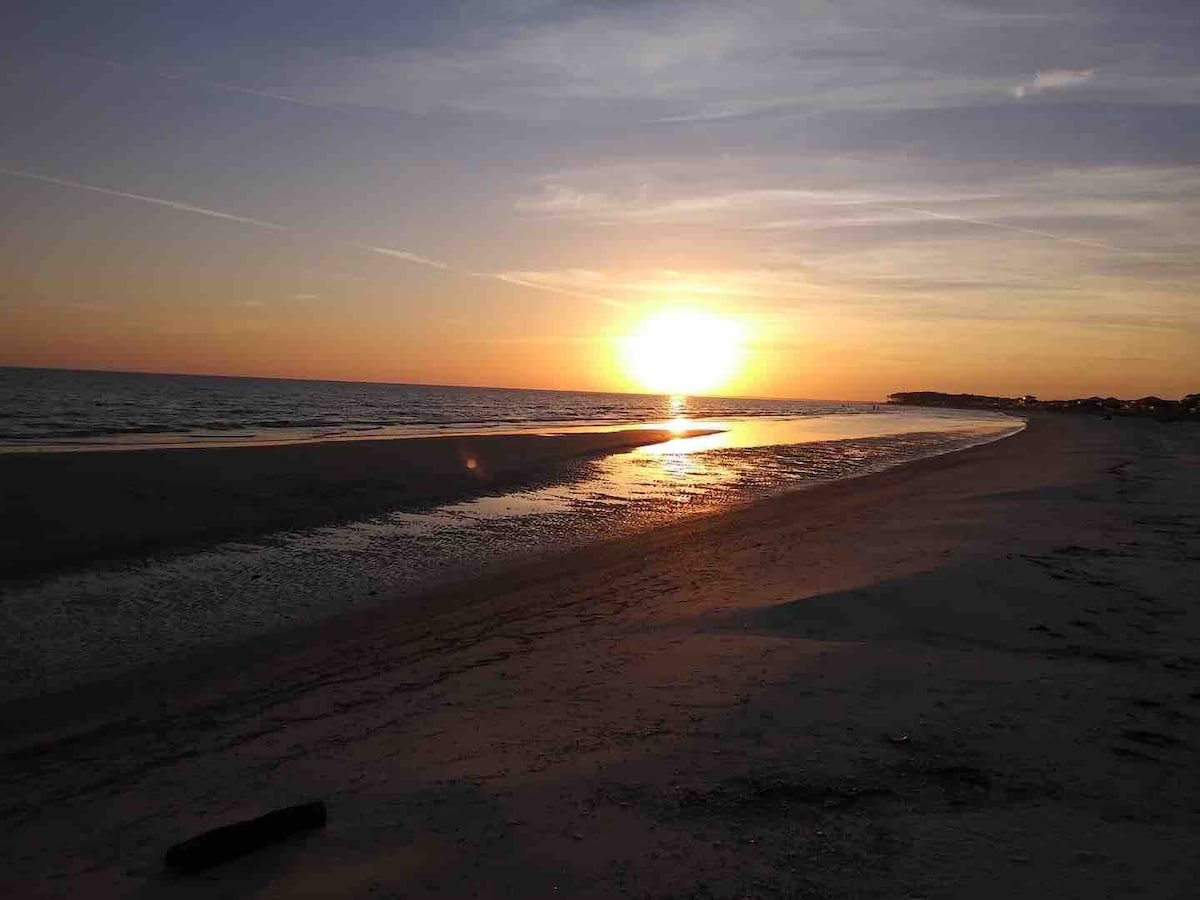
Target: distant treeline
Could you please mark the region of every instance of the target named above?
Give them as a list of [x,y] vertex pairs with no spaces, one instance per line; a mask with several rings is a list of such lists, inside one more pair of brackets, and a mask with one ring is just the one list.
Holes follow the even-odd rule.
[[955,394],[927,391],[890,393],[888,403],[903,405],[1020,411],[1037,410],[1090,413],[1111,416],[1146,416],[1167,420],[1189,420],[1200,421],[1200,393],[1188,394],[1180,400],[1169,400],[1150,395],[1133,401],[1112,397],[1094,397],[1060,400],[1042,400],[1032,395],[1017,397],[1004,397],[969,394]]

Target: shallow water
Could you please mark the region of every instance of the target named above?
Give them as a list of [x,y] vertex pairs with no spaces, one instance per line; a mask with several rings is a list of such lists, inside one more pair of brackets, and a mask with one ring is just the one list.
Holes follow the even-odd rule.
[[572,477],[540,490],[483,496],[430,509],[399,511],[352,524],[280,535],[255,543],[224,544],[207,551],[58,576],[11,587],[0,604],[0,699],[32,694],[107,675],[202,648],[382,602],[399,603],[424,589],[477,574],[490,568],[637,531],[793,489],[874,472],[918,458],[949,452],[1012,434],[1023,424],[996,414],[896,409],[879,413],[689,421],[687,427],[722,426],[720,434],[669,442],[583,462]]

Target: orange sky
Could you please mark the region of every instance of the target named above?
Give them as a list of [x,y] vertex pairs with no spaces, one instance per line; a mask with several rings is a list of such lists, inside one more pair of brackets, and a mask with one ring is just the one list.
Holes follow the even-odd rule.
[[[494,327],[492,323],[441,322],[414,332],[383,312],[352,322],[313,316],[283,317],[251,308],[218,322],[206,317],[180,318],[148,315],[141,321],[127,320],[110,309],[78,308],[57,315],[8,314],[0,341],[0,355],[6,364],[78,368],[618,391],[645,391],[622,363],[620,341],[635,329],[638,313],[620,314],[611,321],[548,321],[542,330]],[[880,399],[895,390],[932,389],[1013,395],[1035,392],[1044,397],[1101,395],[1140,396],[1151,393],[1175,397],[1194,391],[1198,381],[1190,343],[1176,335],[1151,331],[1135,346],[1125,331],[1086,328],[1070,323],[1036,323],[998,328],[986,323],[959,324],[949,336],[913,323],[810,317],[787,330],[776,319],[744,316],[749,331],[742,366],[716,393],[738,396]],[[1080,348],[1068,355],[1061,347]]]
[[860,4],[737,3],[499,3],[468,0],[450,6],[399,2],[350,18],[316,2],[294,19],[254,13],[232,19],[200,6],[186,21],[149,5],[116,22],[82,4],[31,14],[4,60],[0,107],[0,364],[596,390],[644,390],[621,362],[620,342],[663,310],[692,309],[736,322],[746,337],[744,365],[716,391],[729,395],[873,400],[898,390],[1177,397],[1200,389],[1200,112],[1194,32],[1138,5],[1099,4],[1074,18],[1023,14],[957,0],[868,0]]

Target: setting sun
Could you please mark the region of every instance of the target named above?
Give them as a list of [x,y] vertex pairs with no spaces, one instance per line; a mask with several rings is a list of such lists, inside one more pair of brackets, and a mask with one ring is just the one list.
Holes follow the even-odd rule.
[[623,361],[627,372],[643,389],[655,393],[697,395],[720,390],[736,372],[743,359],[744,329],[734,321],[714,315],[690,310],[674,310],[661,313],[640,323],[635,332],[622,342]]

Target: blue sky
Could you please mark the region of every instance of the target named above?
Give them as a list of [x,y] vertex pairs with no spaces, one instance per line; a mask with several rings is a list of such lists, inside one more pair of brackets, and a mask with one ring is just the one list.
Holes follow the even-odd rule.
[[29,4],[5,11],[0,156],[5,254],[0,263],[0,362],[179,369],[572,387],[623,387],[604,350],[638,316],[664,305],[694,305],[747,319],[760,362],[736,388],[750,394],[872,396],[912,387],[1045,392],[1178,392],[1197,389],[1200,324],[1200,13],[1188,2],[969,2],[945,0],[709,3],[516,1],[505,3],[237,3]]

